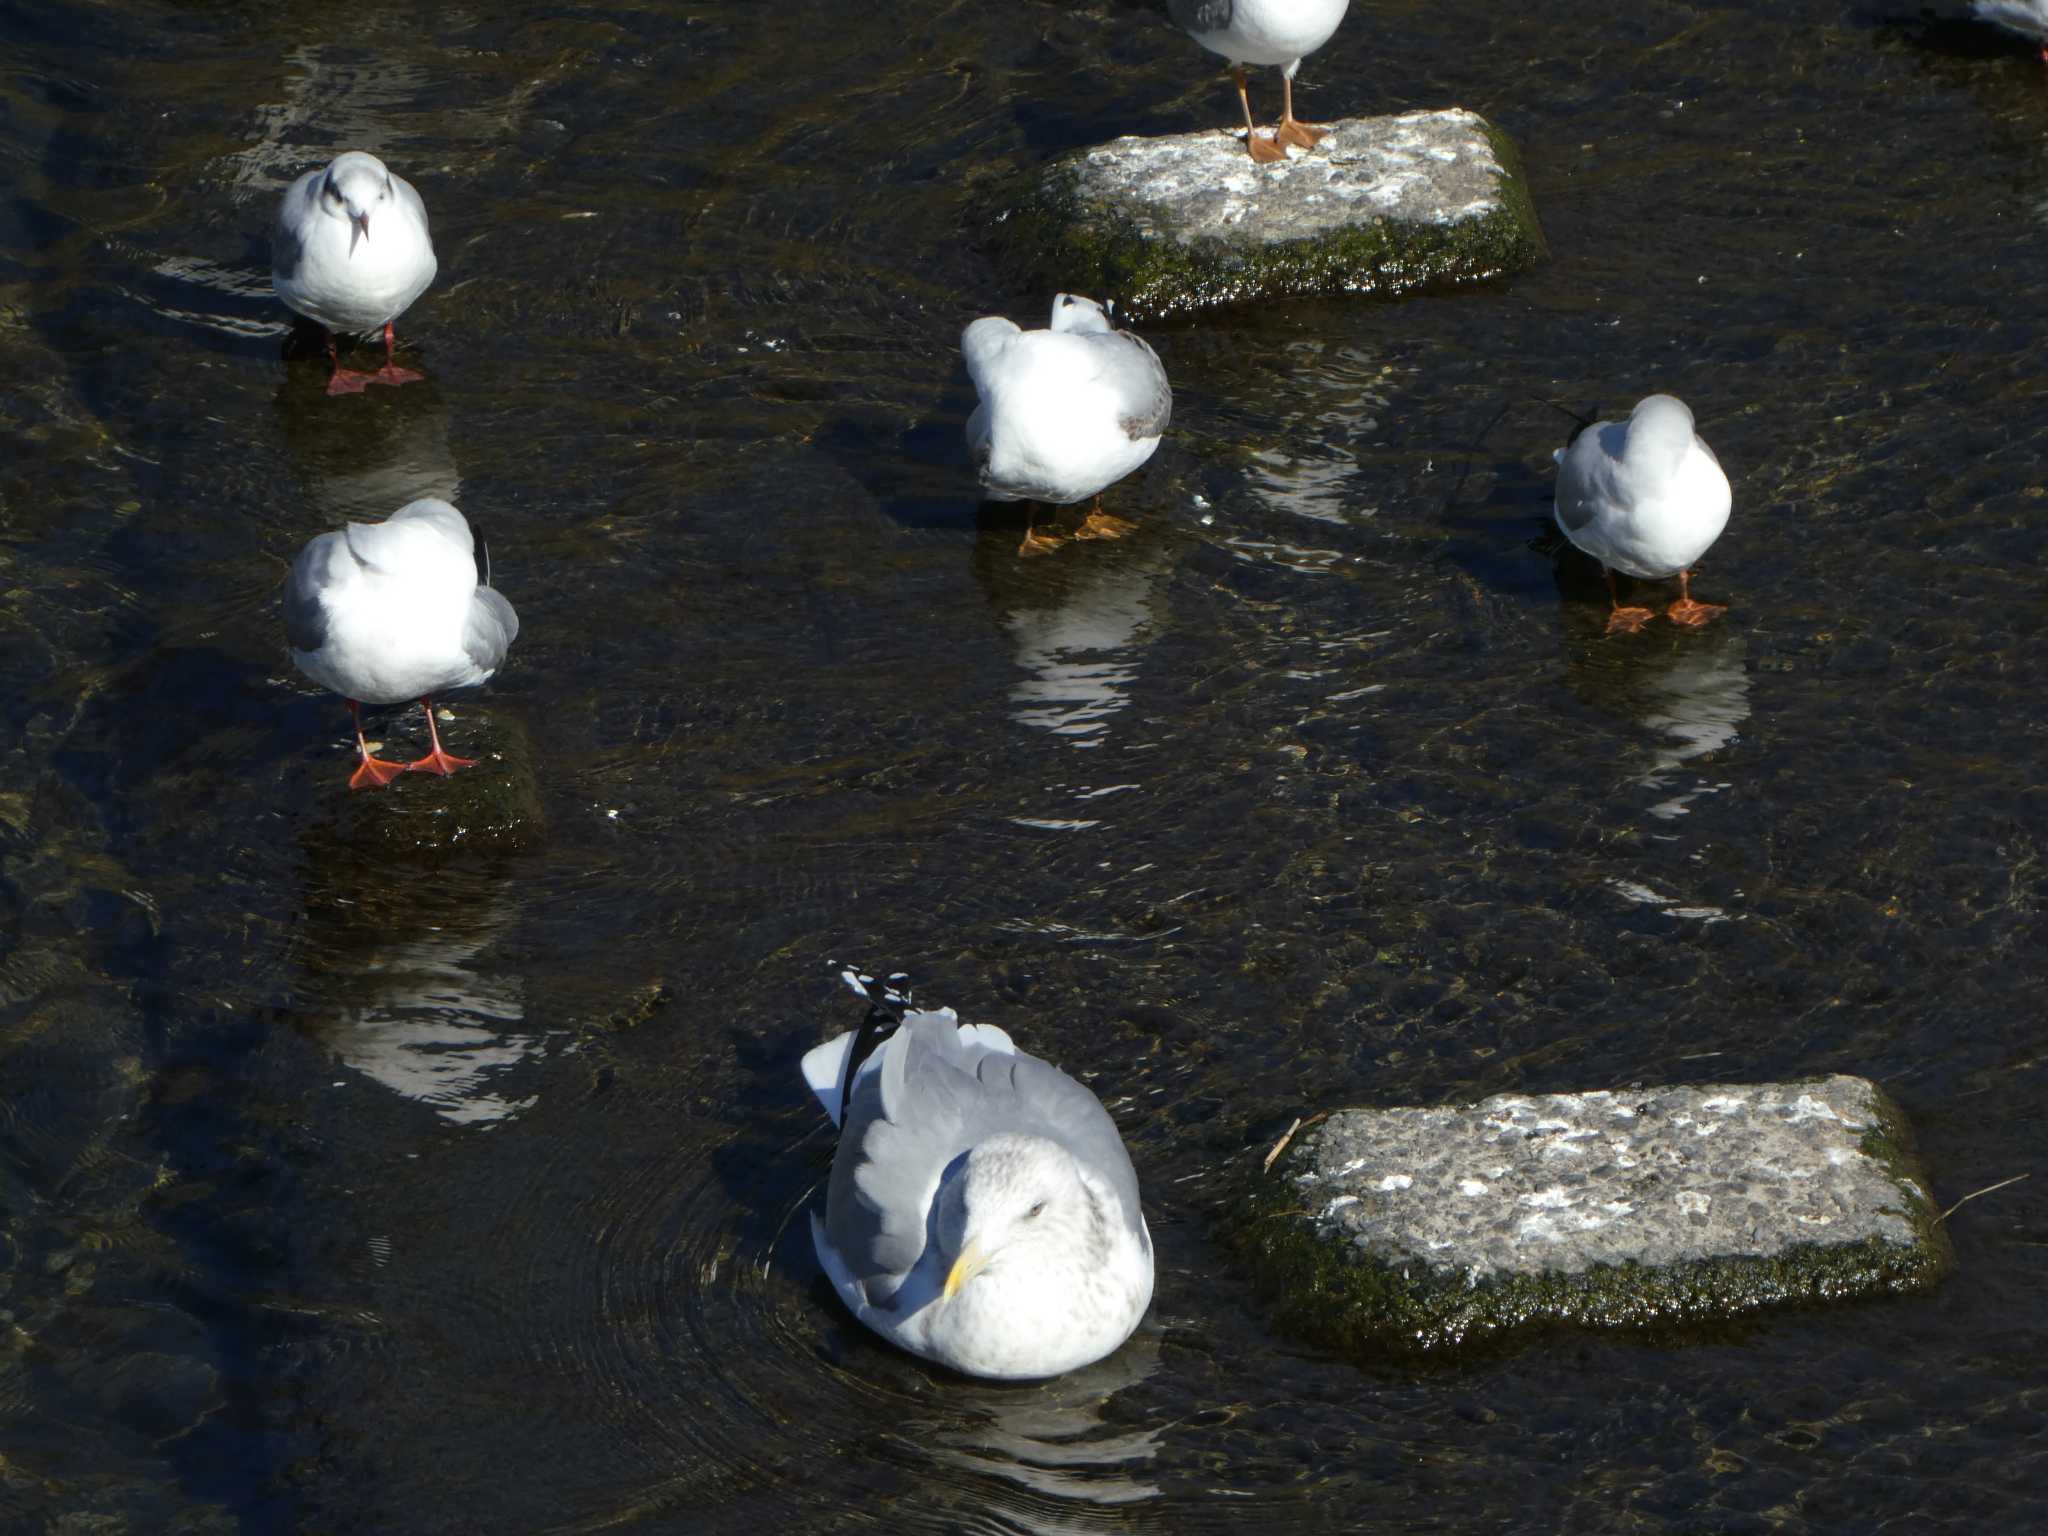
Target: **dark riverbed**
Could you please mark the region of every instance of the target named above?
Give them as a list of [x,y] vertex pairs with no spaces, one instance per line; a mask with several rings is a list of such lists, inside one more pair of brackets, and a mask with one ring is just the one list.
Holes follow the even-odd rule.
[[[1006,287],[977,211],[1001,180],[1077,144],[1227,121],[1235,106],[1213,62],[1137,4],[805,1],[482,7],[0,2],[0,749],[0,1530],[73,1533],[928,1530],[2015,1531],[2048,1523],[2048,1178],[2042,1177],[2048,873],[2043,566],[2048,78],[2022,45],[1903,5],[1367,3],[1301,76],[1309,116],[1467,105],[1520,142],[1553,260],[1501,286],[1393,303],[1300,303],[1155,330],[1177,392],[1173,435],[1114,502],[1141,532],[1020,562],[1013,518],[978,512],[958,433],[971,403],[955,341],[976,313],[1041,314],[1048,295]],[[1295,1115],[1320,1106],[1837,1071],[1873,1076],[1907,1109],[1940,1201],[2032,1171],[1953,1216],[1959,1269],[1933,1298],[1769,1318],[1704,1338],[1566,1338],[1458,1369],[1359,1368],[1273,1337],[1213,1237],[1226,1190]],[[814,1265],[804,1213],[831,1146],[794,1070],[802,1048],[857,1019],[829,961],[888,964],[1090,1080],[1126,1131],[1159,1250],[1154,1312],[1110,1361],[1046,1387],[972,1385],[893,1353],[846,1317]],[[285,562],[312,532],[448,494],[476,520],[525,627],[507,669],[447,729],[521,743],[541,768],[544,835],[441,857],[393,856],[346,792],[345,710],[290,671],[277,610]],[[1686,397],[1735,483],[1735,515],[1697,585],[1731,611],[1706,632],[1603,639],[1598,580],[1549,551],[1549,455],[1570,424],[1541,401],[1618,412],[1654,387]],[[428,200],[442,276],[399,329],[429,384],[329,401],[268,291],[268,222],[285,182],[346,145],[382,153]]]

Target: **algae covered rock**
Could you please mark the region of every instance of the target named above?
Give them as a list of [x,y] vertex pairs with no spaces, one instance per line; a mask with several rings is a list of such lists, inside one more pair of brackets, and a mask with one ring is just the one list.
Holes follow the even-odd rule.
[[1368,1356],[1431,1352],[1547,1325],[1617,1326],[1712,1321],[1775,1305],[1929,1290],[1954,1262],[1895,1106],[1867,1079],[1835,1076],[1801,1082],[1498,1097],[1460,1107],[1336,1110],[1301,1132],[1257,1179],[1244,1226],[1233,1236],[1290,1332]]
[[1469,282],[1522,270],[1547,253],[1515,151],[1506,137],[1469,110],[1449,109],[1336,121],[1319,147],[1272,166],[1254,164],[1238,136],[1216,130],[1157,138],[1130,136],[1056,160],[1003,221],[1013,258],[1038,284],[1114,298],[1137,320],[1269,298],[1348,294],[1394,295],[1427,285]]
[[[454,710],[440,710],[442,740],[448,751],[477,763],[448,777],[426,773],[401,775],[385,788],[347,791],[332,783],[326,792],[335,795],[337,840],[360,853],[440,856],[462,849],[512,853],[540,845],[546,838],[546,823],[532,743],[524,724],[512,711],[463,702]],[[388,754],[408,758],[422,754],[427,746],[423,728],[411,739],[421,720],[417,709],[394,708],[380,724],[392,739]]]

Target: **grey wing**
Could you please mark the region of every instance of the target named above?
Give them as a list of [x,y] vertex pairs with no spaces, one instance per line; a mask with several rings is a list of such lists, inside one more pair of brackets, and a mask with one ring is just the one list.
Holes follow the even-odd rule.
[[1110,339],[1120,347],[1112,375],[1119,395],[1129,402],[1120,416],[1120,426],[1132,441],[1161,436],[1171,420],[1172,392],[1162,364],[1148,342],[1130,332],[1116,332]]
[[510,602],[492,588],[480,587],[473,596],[463,636],[463,649],[468,656],[483,672],[495,672],[501,664],[519,629],[517,616]]
[[288,647],[299,652],[316,652],[324,645],[330,624],[320,595],[333,581],[332,564],[337,558],[346,563],[350,558],[341,533],[326,533],[308,542],[294,561],[287,580],[284,601],[284,619]]
[[295,277],[301,264],[304,246],[299,231],[304,214],[308,211],[308,190],[322,173],[310,170],[292,184],[280,201],[272,232],[272,262],[273,280],[289,280]]
[[915,1264],[926,1246],[929,1210],[939,1178],[949,1164],[973,1143],[965,1101],[974,1085],[957,1064],[957,1027],[943,1020],[911,1018],[885,1045],[880,1069],[860,1080],[848,1108],[829,1183],[826,1227],[828,1240],[851,1274],[862,1281],[903,1274]]
[[1169,13],[1176,24],[1189,32],[1204,33],[1223,30],[1232,23],[1235,0],[1168,0]]

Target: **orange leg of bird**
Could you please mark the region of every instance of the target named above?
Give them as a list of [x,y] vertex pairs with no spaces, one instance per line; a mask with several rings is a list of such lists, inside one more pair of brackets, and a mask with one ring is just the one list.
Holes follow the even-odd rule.
[[1702,626],[1712,618],[1726,611],[1726,606],[1698,602],[1691,597],[1689,590],[1689,571],[1681,571],[1678,578],[1681,590],[1680,598],[1670,605],[1667,611],[1669,617],[1674,623],[1692,627]]
[[429,754],[404,765],[405,771],[426,771],[448,776],[460,768],[474,766],[477,760],[454,757],[446,752],[440,743],[430,698],[421,698],[421,704],[429,725],[431,748]]
[[1603,566],[1612,606],[1606,629],[1609,634],[1619,630],[1631,633],[1637,632],[1654,617],[1654,610],[1643,606],[1623,605],[1619,597],[1616,577],[1612,570]]
[[1232,71],[1246,122],[1248,151],[1256,163],[1266,164],[1287,159],[1285,149],[1271,136],[1261,137],[1255,126],[1249,104],[1248,85],[1245,73],[1241,65],[1234,65]]
[[1294,145],[1306,150],[1314,148],[1330,131],[1325,127],[1301,122],[1294,117],[1292,106],[1292,77],[1283,75],[1283,115],[1273,137],[1280,143]]
[[395,343],[393,323],[386,322],[383,337],[386,350],[386,364],[374,373],[367,376],[367,382],[396,386],[425,380],[424,374],[415,370],[398,367],[393,358]]
[[383,787],[405,770],[407,765],[374,758],[368,746],[361,726],[359,701],[350,699],[348,703],[354,722],[360,762],[349,782],[349,788],[353,790],[368,786]]
[[332,368],[332,372],[326,388],[326,394],[330,396],[361,393],[375,376],[367,372],[345,369],[340,365],[335,339],[330,332],[327,341],[327,348]]

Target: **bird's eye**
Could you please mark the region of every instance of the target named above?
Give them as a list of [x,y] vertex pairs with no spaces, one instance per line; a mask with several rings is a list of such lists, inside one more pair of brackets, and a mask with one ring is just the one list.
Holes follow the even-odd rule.
[[1033,1205],[1026,1213],[1026,1219],[1034,1219],[1040,1216],[1044,1210],[1046,1203],[1043,1199]]

